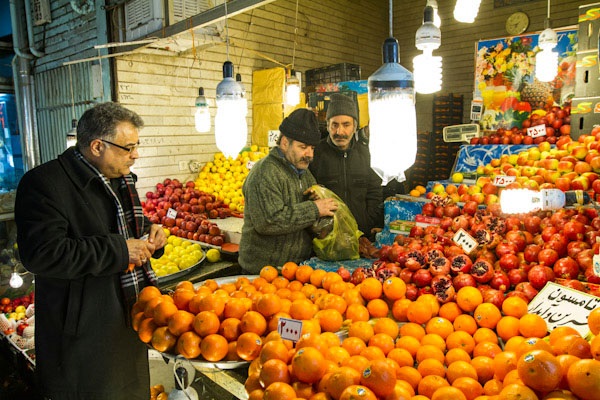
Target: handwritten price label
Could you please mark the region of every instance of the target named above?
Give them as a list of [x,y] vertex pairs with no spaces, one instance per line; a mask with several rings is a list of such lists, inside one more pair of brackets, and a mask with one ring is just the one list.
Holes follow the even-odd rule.
[[527,128],[527,135],[532,137],[533,138],[534,138],[542,136],[546,136],[546,126],[542,124],[543,125],[532,126],[534,127]]
[[549,331],[561,326],[568,326],[574,328],[584,337],[590,332],[587,323],[587,317],[592,310],[600,306],[600,298],[569,288],[560,285],[553,282],[548,282],[532,300],[528,306],[528,312],[540,315],[547,323]]
[[298,320],[281,317],[278,322],[278,332],[282,339],[289,340],[296,342],[300,339],[301,334],[302,330],[302,321]]
[[166,215],[167,217],[175,219],[177,215],[177,211],[175,209],[171,208],[170,207],[167,211]]
[[463,229],[462,228],[457,231],[453,237],[453,241],[464,250],[467,254],[471,253],[473,249],[477,247],[478,244],[476,240]]
[[252,169],[252,168],[256,162],[254,161],[249,161],[246,163],[246,167],[248,170]]
[[275,147],[280,134],[280,131],[278,130],[269,130],[268,133],[268,146],[271,147]]
[[500,175],[496,175],[498,176],[495,176],[493,181],[493,185],[500,187],[505,187],[512,183],[516,181],[516,176]]

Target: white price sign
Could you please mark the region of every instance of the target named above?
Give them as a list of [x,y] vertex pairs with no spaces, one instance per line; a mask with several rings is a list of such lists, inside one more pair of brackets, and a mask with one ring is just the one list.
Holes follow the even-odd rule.
[[471,253],[473,249],[477,247],[478,244],[476,240],[463,229],[462,228],[457,231],[453,237],[453,241],[464,250],[467,254]]
[[505,187],[512,183],[516,181],[516,176],[502,175],[496,175],[492,183],[496,186],[501,187]]
[[247,161],[246,166],[246,167],[248,170],[252,169],[252,168],[256,162],[254,161]]
[[600,307],[600,298],[586,293],[562,286],[553,282],[548,282],[532,300],[528,306],[528,312],[539,315],[547,322],[549,332],[561,326],[569,326],[575,329],[584,337],[590,332],[587,323],[587,319],[590,312],[596,308]]
[[546,136],[546,126],[542,124],[543,125],[532,126],[534,127],[527,128],[527,135],[532,137],[533,138],[534,138],[542,136]]
[[285,318],[281,317],[283,318],[279,318],[278,325],[278,332],[282,339],[289,340],[296,342],[300,339],[302,331],[302,321],[300,320]]
[[166,215],[168,218],[172,218],[175,219],[177,215],[177,211],[175,209],[171,208],[170,207],[167,211]]
[[276,146],[278,138],[279,138],[280,132],[279,130],[269,130],[268,133],[268,145],[269,147],[273,147]]

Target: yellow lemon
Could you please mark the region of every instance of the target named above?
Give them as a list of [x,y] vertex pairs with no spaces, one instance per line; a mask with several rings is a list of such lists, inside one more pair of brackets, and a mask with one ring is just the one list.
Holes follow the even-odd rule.
[[219,261],[221,256],[221,255],[218,249],[210,248],[206,253],[206,258],[209,262],[213,263]]

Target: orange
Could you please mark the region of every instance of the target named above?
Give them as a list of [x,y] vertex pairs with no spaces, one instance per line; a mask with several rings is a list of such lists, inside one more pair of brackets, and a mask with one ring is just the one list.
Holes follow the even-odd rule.
[[358,285],[361,297],[368,301],[380,298],[383,292],[383,288],[382,284],[378,279],[373,277],[370,277],[365,279]]
[[385,397],[393,392],[396,382],[396,373],[394,368],[384,360],[375,359],[370,362],[370,363],[363,371],[360,378],[360,384],[365,386],[372,390],[375,395],[381,397]]
[[370,317],[375,318],[379,318],[388,317],[389,307],[385,301],[379,298],[377,299],[373,299],[368,302],[366,307],[369,312]]
[[399,333],[399,327],[396,321],[392,319],[387,317],[379,318],[375,321],[373,328],[375,333],[384,333],[388,335],[394,339],[396,339]]
[[523,341],[525,341],[526,338],[525,338],[521,336],[516,336],[507,340],[504,344],[504,350],[507,351],[513,351],[516,353],[518,348]]
[[421,345],[432,345],[438,348],[443,352],[447,351],[446,350],[446,345],[445,341],[440,335],[433,333],[427,333],[421,340]]
[[240,328],[241,332],[253,332],[259,335],[263,335],[266,331],[267,327],[267,323],[265,317],[257,311],[247,311],[241,319]]
[[417,393],[431,399],[436,390],[442,387],[450,386],[447,380],[441,376],[435,375],[429,375],[424,377],[419,383],[417,389]]
[[[502,390],[504,386],[503,382],[497,379],[491,379],[486,382],[483,386],[484,395],[487,396],[495,396],[499,394]],[[510,384],[507,381],[506,385]]]
[[260,389],[261,388],[257,388],[248,393],[248,400],[262,400],[264,396],[264,390]]
[[320,351],[325,356],[328,346],[328,344],[322,336],[319,334],[308,333],[310,334],[302,334],[299,340],[296,342],[295,349],[298,350],[304,347],[311,347],[316,349]]
[[466,314],[462,314],[457,316],[453,323],[454,331],[463,331],[468,333],[472,335],[476,332],[477,328],[478,328],[477,323],[474,318],[470,315]]
[[445,365],[450,365],[452,362],[457,361],[466,361],[470,363],[471,359],[470,354],[461,348],[454,348],[448,350],[445,355]]
[[342,315],[338,310],[332,309],[325,309],[318,311],[315,315],[315,317],[319,322],[322,331],[327,332],[335,332],[339,331],[342,326],[344,319]]
[[138,296],[137,302],[144,303],[148,302],[151,299],[155,297],[161,296],[162,293],[161,293],[159,288],[155,286],[145,286],[140,292]]
[[184,310],[188,311],[188,305],[190,301],[195,295],[195,291],[182,287],[175,290],[173,294],[173,301],[179,310]]
[[[145,303],[144,308],[144,313],[146,318],[153,318],[154,312],[154,308],[160,303],[166,299],[165,295],[161,295],[150,299]],[[168,296],[166,297],[170,298],[172,297]]]
[[171,333],[166,326],[162,326],[155,329],[152,335],[151,343],[154,349],[160,352],[166,352],[170,350],[175,347],[177,340],[177,336]]
[[208,279],[203,282],[203,286],[205,286],[209,288],[211,292],[213,292],[218,289],[219,286],[217,282],[213,279]]
[[365,386],[361,385],[351,385],[344,389],[340,395],[339,400],[376,400],[377,398],[375,394],[371,390]]
[[314,271],[312,267],[308,265],[301,265],[297,267],[295,279],[303,283],[307,283],[310,281],[310,277]]
[[453,332],[447,337],[446,342],[447,349],[461,349],[470,355],[473,351],[475,347],[476,343],[472,336],[468,333],[463,331],[458,330],[458,331]]
[[554,355],[544,350],[532,350],[519,357],[517,364],[518,376],[526,385],[536,390],[543,392],[548,392],[557,388],[562,378],[562,371],[559,363]]
[[353,287],[353,288],[348,289],[342,294],[342,298],[345,300],[348,305],[353,304],[359,304],[363,305],[367,303],[366,302],[365,299],[361,296],[360,291],[357,287]]
[[272,284],[277,290],[286,289],[289,284],[289,280],[286,278],[282,276],[278,276],[271,282]]
[[259,271],[259,276],[264,279],[268,282],[272,282],[278,275],[278,272],[276,268],[272,266],[268,265],[269,266],[265,266]]
[[454,328],[452,322],[445,318],[439,316],[430,319],[426,324],[425,329],[427,333],[432,333],[436,334],[440,336],[445,340],[453,331],[454,333]]
[[221,289],[225,290],[231,296],[232,293],[238,290],[235,283],[225,283],[221,285],[220,288]]
[[499,353],[503,351],[498,344],[491,342],[482,342],[477,344],[473,350],[473,357],[482,356],[487,356],[493,358]]
[[447,302],[449,303],[442,304],[438,313],[439,316],[444,318],[448,320],[453,323],[456,318],[457,317],[462,314],[462,311],[456,302]]
[[216,362],[222,360],[227,355],[228,351],[228,343],[226,339],[222,336],[217,334],[209,335],[202,339],[200,346],[202,355],[207,361]]
[[321,332],[321,328],[318,320],[317,320],[313,318],[313,319],[302,320],[303,326],[302,324],[302,329],[301,334],[303,335],[309,333],[315,335],[319,335]]
[[437,316],[439,312],[440,306],[439,302],[435,296],[436,295],[434,295],[430,293],[425,293],[427,294],[422,294],[418,296],[416,301],[419,302],[424,302],[430,305],[430,306],[432,313],[432,317]]
[[516,318],[520,318],[528,312],[528,306],[527,302],[523,299],[516,296],[506,297],[502,304],[502,310],[503,314],[507,316],[511,316]]
[[198,357],[201,353],[200,347],[201,339],[199,335],[192,331],[189,331],[182,334],[177,340],[176,345],[176,349],[177,353],[188,359],[193,359]]
[[298,266],[295,262],[291,261],[287,261],[289,262],[284,263],[281,270],[281,275],[290,281],[295,280],[296,278],[296,272],[298,268]]
[[600,392],[600,361],[592,359],[586,359],[574,362],[568,370],[567,375],[567,380],[571,391],[582,400],[588,400],[597,399]]
[[343,280],[341,276],[337,273],[332,271],[328,271],[324,276],[321,282],[321,286],[326,290],[330,292],[331,285],[336,282],[342,282]]
[[366,346],[365,342],[361,338],[351,336],[346,338],[342,342],[342,347],[346,349],[350,355],[350,356],[359,355],[360,353]]
[[142,342],[147,343],[151,342],[153,331],[158,327],[152,318],[145,318],[140,322],[138,330],[138,336]]
[[331,346],[333,347],[328,347],[325,353],[325,357],[326,359],[334,362],[337,367],[341,366],[351,357],[347,350],[340,346]]
[[478,380],[481,384],[485,384],[488,381],[492,379],[494,375],[493,358],[486,356],[478,356],[471,359],[471,364],[477,372]]
[[458,360],[447,366],[446,377],[449,383],[451,384],[457,379],[461,377],[469,377],[475,380],[479,379],[478,378],[476,370],[471,364],[470,362]]
[[354,369],[361,374],[364,369],[369,364],[370,360],[365,357],[361,355],[353,355],[345,362],[344,366],[346,366],[350,367]]
[[561,326],[553,329],[548,336],[548,340],[549,344],[553,347],[558,339],[568,335],[580,335],[578,331],[573,328],[569,326]]
[[411,366],[402,366],[397,370],[396,377],[399,380],[403,380],[407,382],[411,385],[414,390],[416,390],[420,381],[421,381],[422,377],[420,373],[417,369]]
[[[272,283],[266,283],[260,287],[259,290],[260,293],[274,293],[279,289]],[[260,294],[256,296],[256,297],[258,297],[261,295]],[[255,296],[251,296],[254,298]]]
[[414,366],[414,359],[412,355],[406,350],[401,348],[394,348],[388,353],[387,353],[386,357],[393,360],[397,363],[399,367],[406,366]]
[[370,323],[366,321],[357,321],[350,324],[348,331],[348,335],[352,337],[358,337],[366,343],[368,343],[369,339],[374,335],[374,330]]
[[408,321],[418,324],[424,324],[431,319],[433,315],[431,307],[429,303],[425,301],[419,302],[420,301],[415,301],[408,305],[407,310],[407,317]]
[[176,336],[179,336],[185,332],[192,330],[193,326],[194,314],[183,310],[179,310],[169,317],[168,322],[168,328],[171,333]]
[[326,393],[334,399],[339,399],[343,391],[348,387],[352,385],[357,385],[360,383],[361,375],[360,373],[352,368],[345,366],[343,366],[331,373],[328,380],[328,384],[326,389]]
[[490,303],[481,303],[474,309],[473,316],[477,323],[479,327],[483,327],[492,329],[495,328],[502,315],[499,309],[494,304]]
[[590,349],[592,358],[593,358],[600,361],[600,335],[596,335],[591,341],[590,344]]
[[292,387],[296,393],[297,398],[309,399],[314,395],[316,394],[316,391],[312,384],[310,384],[298,381],[294,381],[292,384]]
[[598,335],[600,332],[600,307],[596,308],[597,309],[592,310],[588,316],[588,326],[593,335]]
[[328,272],[322,269],[315,269],[311,275],[310,278],[310,283],[316,287],[321,289],[323,279],[327,273]]
[[343,314],[346,312],[348,306],[345,301],[341,296],[329,293],[323,296],[323,300],[322,304],[324,309],[334,309],[338,311]]
[[228,351],[226,357],[225,355],[225,360],[228,361],[244,361],[238,356],[237,351],[237,341],[231,341],[229,342],[228,343]]
[[237,342],[237,346],[236,351],[240,358],[246,361],[251,361],[258,357],[262,348],[262,341],[261,337],[257,334],[253,332],[245,332],[238,336]]
[[460,390],[466,398],[466,400],[473,400],[477,397],[483,395],[483,387],[477,380],[470,377],[459,377],[452,382],[452,386]]
[[281,301],[280,297],[276,294],[272,293],[266,293],[261,295],[260,295],[255,303],[255,310],[262,314],[265,317],[269,317],[275,314],[281,310]]
[[291,379],[289,370],[287,364],[281,360],[277,359],[271,359],[262,364],[261,369],[259,373],[259,379],[262,386],[266,388],[271,384],[275,382],[283,382],[289,384]]
[[427,358],[429,359],[425,359],[418,363],[417,370],[423,377],[431,375],[437,375],[435,376],[445,377],[446,371],[445,367],[444,367],[443,363],[436,359],[432,358]]
[[332,332],[321,332],[320,336],[326,344],[327,346],[331,347],[336,346],[340,346],[342,341],[340,337],[336,331],[336,333]]
[[390,395],[386,396],[385,400],[404,400],[411,399],[415,393],[413,388],[406,382],[401,381],[397,380],[393,391]]
[[337,295],[342,296],[345,291],[348,290],[348,284],[342,280],[331,283],[331,284],[329,288],[329,293]]
[[474,338],[476,344],[483,342],[489,342],[498,344],[498,338],[496,334],[493,329],[487,328],[482,327],[477,329],[475,333],[473,335],[473,340]]
[[406,349],[411,355],[414,358],[417,352],[421,345],[419,340],[414,337],[410,336],[400,336],[396,341],[396,348]]
[[510,384],[503,387],[498,395],[497,400],[539,400],[539,399],[535,392],[530,388],[526,386],[519,384]]
[[426,333],[424,327],[420,324],[412,322],[404,323],[400,328],[399,332],[401,337],[406,336],[410,336],[415,338],[420,341]]
[[154,321],[158,326],[166,326],[168,322],[168,318],[170,318],[174,313],[178,311],[178,307],[173,303],[166,301],[162,301],[154,307],[153,311],[153,315]]
[[291,318],[291,317],[288,313],[284,312],[279,312],[274,315],[270,317],[267,323],[267,331],[269,332],[276,331],[278,328],[280,318]]
[[395,344],[394,339],[390,336],[384,333],[377,333],[370,338],[368,342],[368,346],[374,346],[380,348],[386,356],[394,347],[395,349]]
[[581,359],[586,358],[592,358],[591,347],[589,342],[583,338],[578,334],[574,335],[567,335],[562,337],[555,341],[554,347],[553,345],[552,347],[554,355],[566,354],[573,355]]
[[346,311],[346,319],[353,321],[368,321],[370,317],[368,309],[363,304],[349,304]]
[[498,323],[496,327],[496,331],[498,335],[502,340],[506,341],[513,337],[520,335],[519,326],[519,319],[513,316],[503,316]]
[[193,319],[192,325],[195,332],[202,337],[208,336],[210,334],[214,334],[218,332],[221,325],[219,318],[214,312],[210,311],[202,311],[196,315]]
[[132,327],[136,333],[139,329],[140,323],[146,318],[143,311],[140,311],[133,315],[132,322]]
[[535,337],[542,338],[547,335],[548,329],[546,321],[540,316],[536,314],[526,314],[519,319],[519,330],[521,335],[525,337]]
[[299,380],[306,383],[314,383],[321,379],[326,371],[326,363],[323,354],[315,348],[311,347],[304,347],[298,350],[297,350],[292,359],[291,366],[293,375]]
[[380,359],[384,359],[386,358],[385,354],[381,348],[374,346],[368,346],[362,351],[361,351],[360,355],[368,359],[369,360]]
[[527,338],[521,342],[518,346],[515,351],[518,357],[531,350],[538,349],[544,350],[550,353],[554,353],[551,347],[545,340],[535,337]]
[[279,359],[287,364],[290,358],[289,351],[287,347],[282,340],[274,340],[266,341],[266,338],[263,342],[261,350],[259,355],[261,364],[271,359]]
[[449,386],[445,386],[437,389],[432,395],[431,400],[467,400],[466,396],[457,388]]
[[195,300],[191,300],[190,303],[194,302],[191,310],[198,310],[195,312],[208,311],[212,311],[219,317],[223,314],[225,306],[225,299],[222,297],[214,293],[212,293],[198,299],[197,304]]
[[272,382],[264,391],[263,400],[292,400],[296,399],[296,393],[291,385],[287,383],[283,382]]
[[483,297],[480,291],[476,287],[466,286],[458,290],[456,294],[456,303],[463,311],[468,312],[473,312],[483,301]]
[[555,356],[558,362],[561,367],[561,371],[562,377],[559,386],[560,389],[568,389],[568,381],[567,376],[568,370],[573,363],[580,360],[578,357],[566,354]]
[[394,301],[391,311],[394,318],[399,322],[404,322],[408,321],[407,314],[408,305],[413,302],[409,299],[404,298]]
[[317,311],[318,311],[318,307],[309,300],[307,299],[297,299],[292,301],[289,312],[292,318],[295,319],[305,320],[313,318]]
[[406,284],[401,278],[393,276],[386,279],[383,283],[382,287],[383,293],[387,299],[394,301],[405,297],[406,291]]
[[508,351],[504,351],[496,355],[493,362],[494,370],[494,377],[499,380],[503,381],[507,373],[517,368],[517,362],[518,358],[515,352]]
[[240,326],[241,321],[236,318],[225,318],[221,323],[219,327],[218,333],[223,336],[229,341],[235,341],[241,333]]

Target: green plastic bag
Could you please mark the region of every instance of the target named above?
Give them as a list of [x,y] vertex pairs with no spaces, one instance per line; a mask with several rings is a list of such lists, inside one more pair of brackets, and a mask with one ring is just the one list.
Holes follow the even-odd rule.
[[338,203],[338,208],[333,217],[322,217],[313,225],[312,230],[315,235],[313,239],[313,248],[318,258],[328,261],[351,260],[359,258],[359,238],[363,233],[359,230],[355,219],[346,204],[332,191],[320,185],[314,185],[308,190],[314,198],[334,198]]

